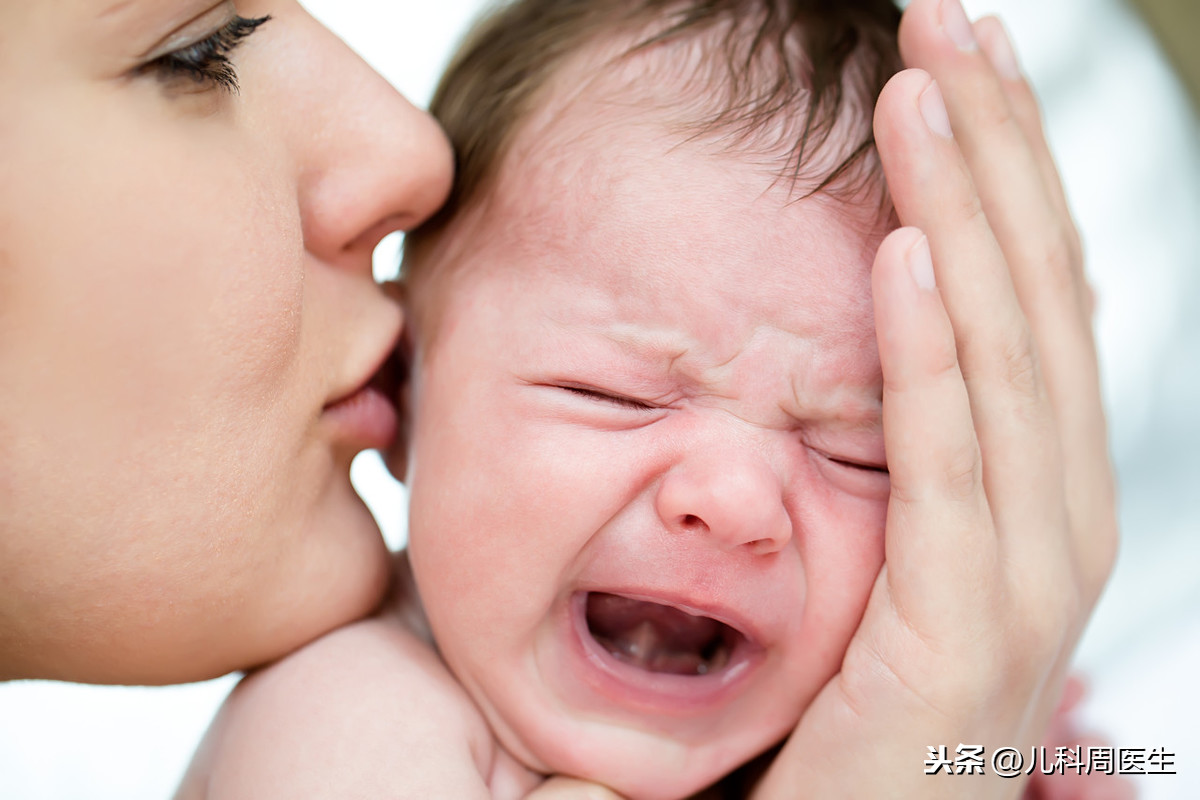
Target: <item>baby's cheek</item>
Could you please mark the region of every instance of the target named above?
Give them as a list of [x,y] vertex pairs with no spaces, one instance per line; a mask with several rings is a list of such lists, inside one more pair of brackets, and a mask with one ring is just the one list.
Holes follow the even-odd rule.
[[808,588],[805,616],[808,623],[847,641],[857,625],[884,560],[884,531],[887,509],[886,498],[853,497],[837,490],[827,490],[814,497],[802,542],[802,559]]

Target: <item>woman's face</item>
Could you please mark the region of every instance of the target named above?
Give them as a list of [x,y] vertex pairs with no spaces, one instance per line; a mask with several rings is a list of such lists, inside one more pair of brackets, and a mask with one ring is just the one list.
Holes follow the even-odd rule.
[[[31,676],[106,682],[169,682],[198,679],[269,660],[372,608],[386,584],[386,553],[376,526],[348,483],[348,463],[359,449],[387,444],[395,428],[394,412],[363,387],[392,348],[402,322],[399,310],[371,280],[371,249],[384,234],[416,224],[439,206],[448,188],[452,157],[440,131],[295,3],[278,0],[6,0],[0,6],[0,415],[0,679]],[[236,18],[272,17],[252,32]]]

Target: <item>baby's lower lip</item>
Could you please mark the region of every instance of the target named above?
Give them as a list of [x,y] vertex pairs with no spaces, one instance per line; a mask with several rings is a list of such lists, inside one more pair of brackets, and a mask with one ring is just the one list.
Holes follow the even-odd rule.
[[[651,635],[630,633],[630,642],[621,642],[609,630],[598,634],[589,627],[588,609],[619,595],[578,591],[571,599],[568,615],[571,648],[578,658],[580,675],[589,688],[609,704],[628,707],[639,713],[650,712],[669,715],[692,715],[708,711],[729,702],[762,661],[763,649],[735,630],[720,630],[721,642],[703,649],[702,655],[673,652],[651,654],[637,653],[636,642]],[[713,626],[728,627],[711,620]]]

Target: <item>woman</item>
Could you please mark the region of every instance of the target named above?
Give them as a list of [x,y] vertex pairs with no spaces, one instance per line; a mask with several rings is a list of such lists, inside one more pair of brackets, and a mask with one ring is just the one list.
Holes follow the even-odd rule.
[[371,249],[385,234],[417,225],[443,201],[451,174],[451,152],[434,121],[410,105],[295,2],[227,2],[211,0],[11,0],[0,6],[0,150],[5,154],[0,192],[0,659],[0,679],[49,678],[92,682],[162,683],[198,680],[269,661],[374,607],[386,585],[386,552],[375,524],[350,487],[347,464],[364,447],[384,446],[394,433],[395,413],[368,384],[392,350],[402,315],[371,278]]

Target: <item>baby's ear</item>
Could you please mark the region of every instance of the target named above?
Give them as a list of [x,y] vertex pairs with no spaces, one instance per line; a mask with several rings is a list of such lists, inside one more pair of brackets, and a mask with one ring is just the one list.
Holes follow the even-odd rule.
[[385,293],[400,304],[404,315],[404,324],[389,367],[393,373],[389,381],[392,399],[398,410],[397,434],[394,442],[384,455],[388,469],[398,481],[404,482],[406,475],[409,445],[411,441],[412,419],[411,383],[413,355],[413,339],[410,324],[412,319],[407,302],[407,294],[404,284],[398,281],[389,281],[382,284]]

